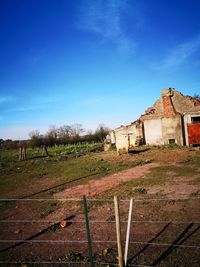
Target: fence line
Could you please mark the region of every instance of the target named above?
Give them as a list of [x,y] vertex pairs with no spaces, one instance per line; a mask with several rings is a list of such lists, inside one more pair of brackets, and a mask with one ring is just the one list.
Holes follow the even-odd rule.
[[[15,243],[10,247],[6,249],[10,249],[12,247],[17,246],[21,243],[25,243],[30,244],[34,243],[63,244],[80,244],[84,245],[88,243],[88,240],[53,240],[31,239],[21,239],[0,240],[0,243]],[[130,244],[141,245],[145,245],[161,247],[178,248],[185,248],[200,249],[200,245],[186,245],[170,243],[155,242],[135,241],[130,241]],[[27,198],[21,199],[15,198],[11,199],[0,199],[0,201],[8,202],[15,201],[39,201],[37,202],[46,201],[51,201],[72,202],[76,201],[82,203],[84,199],[76,198],[62,198],[58,199],[52,198]],[[133,220],[132,223],[137,224],[135,223],[146,224],[178,224],[176,225],[183,224],[200,224],[200,221],[178,221],[174,220],[170,221],[161,220],[155,221],[157,220]],[[179,198],[152,198],[134,199],[134,203],[137,202],[165,201],[172,201],[195,200],[200,200],[200,197],[183,197]],[[45,220],[0,220],[0,223],[50,223],[59,224],[62,219],[58,220]],[[117,244],[117,240],[93,240],[92,243],[95,244]],[[90,220],[90,224],[107,223],[116,223],[116,220]],[[106,202],[113,203],[113,199],[94,199],[90,198],[92,199],[87,199],[88,202]],[[85,224],[85,220],[80,220],[66,219],[67,222],[72,223],[78,223]],[[63,260],[63,264],[79,264],[88,263],[83,261],[79,262],[68,261],[64,261]],[[59,262],[49,262],[38,262],[38,264],[51,264],[55,263],[61,264],[62,262],[58,261]],[[133,266],[150,267],[149,265],[145,265],[129,264],[129,266]],[[118,200],[122,203],[129,202],[129,199]],[[117,263],[105,263],[105,264],[113,264],[117,266]],[[6,264],[6,262],[0,261],[0,264]],[[127,223],[127,220],[125,220],[120,223]],[[79,227],[79,231],[84,229]],[[37,264],[36,262],[32,262],[30,263]],[[72,216],[68,218],[73,218]],[[48,228],[52,226],[51,224]],[[19,263],[18,261],[14,263]]]
[[[38,264],[80,264],[78,265],[83,264],[88,262],[81,261],[83,262],[64,261],[33,261],[35,262],[27,261],[0,261],[0,264],[35,264],[33,265]],[[94,263],[105,265],[110,265],[108,264],[118,266],[118,263],[108,262],[106,262],[94,261]],[[127,266],[144,267],[154,267],[150,265],[142,265],[134,264],[130,264]]]
[[27,262],[25,261],[20,262],[22,261],[0,261],[0,264],[35,264],[33,265],[38,264],[82,264],[85,262],[80,262],[66,261],[68,262],[64,261],[50,261],[52,262],[48,261],[32,261],[34,262],[28,261]]
[[[142,267],[153,267],[155,266],[145,265],[131,264],[129,262],[128,266]],[[99,264],[107,265],[111,264],[112,265],[118,266],[118,263],[114,263],[110,262],[111,263],[105,262],[100,262],[101,263]],[[99,262],[95,262],[95,263],[99,263]]]
[[[19,198],[2,198],[1,200],[0,198],[0,202],[14,201],[59,201],[63,202],[67,201],[71,202],[72,201],[82,202],[83,200],[79,198],[23,198],[25,199]],[[166,201],[190,200],[200,200],[200,197],[194,197],[196,198],[190,197],[183,197],[181,198],[152,198],[134,199],[134,204],[135,202],[148,201]],[[94,202],[113,202],[113,200],[111,199],[94,199],[90,198],[92,199],[87,199],[87,201]],[[122,199],[118,201],[121,202],[129,202],[129,200],[127,199]]]
[[[169,224],[167,223],[176,224],[192,224],[190,223],[196,224],[200,224],[200,221],[164,221],[157,221],[149,220],[151,221],[145,220],[132,220],[132,223],[143,223],[160,224]],[[55,221],[45,220],[0,220],[0,223],[55,223]],[[106,221],[90,220],[90,223],[115,223],[115,221],[114,220]],[[83,220],[78,221],[70,220],[66,220],[67,222],[72,223],[85,223],[85,221]],[[61,219],[56,222],[58,223],[64,219],[62,217]],[[126,223],[129,221],[119,221],[122,223]]]
[[[25,240],[16,240],[10,239],[12,240],[0,240],[0,243],[82,243],[80,244],[88,243],[88,241],[86,240]],[[138,241],[130,241],[130,244],[135,244],[159,246],[179,247],[186,248],[195,248],[200,249],[200,246],[196,245],[182,245],[166,243],[144,242]],[[117,243],[117,240],[93,240],[92,243]]]

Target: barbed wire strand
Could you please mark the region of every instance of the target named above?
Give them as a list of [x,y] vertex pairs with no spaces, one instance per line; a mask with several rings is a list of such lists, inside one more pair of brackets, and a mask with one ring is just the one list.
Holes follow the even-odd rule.
[[[24,199],[16,198],[2,198],[0,201],[62,201],[60,202],[69,201],[75,201],[80,202],[84,200],[81,198],[44,198],[28,198]],[[155,198],[149,199],[151,198],[141,199],[134,199],[134,202],[149,201],[166,201],[190,200],[200,200],[200,197],[194,197],[196,198],[190,197],[191,198],[185,197],[187,198],[184,197],[180,198]],[[87,201],[94,202],[113,202],[113,199],[87,199]],[[121,199],[120,202],[129,202],[129,199]]]
[[[138,220],[133,220],[132,223],[142,223],[163,224],[167,223],[178,224],[186,224],[191,223],[196,224],[200,224],[200,221],[156,221],[152,220],[148,221],[141,220],[137,221]],[[55,223],[55,221],[47,220],[0,220],[0,223]],[[106,221],[90,220],[90,223],[116,223],[116,221],[114,220]],[[85,221],[83,220],[78,221],[70,220],[65,220],[68,222],[73,224],[74,223],[84,223],[85,225]],[[63,218],[59,220],[58,219],[57,223],[61,222],[63,219]],[[122,223],[127,223],[127,221],[119,221]]]
[[[33,262],[29,261],[19,261],[21,262],[15,261],[0,261],[0,264],[86,264],[89,262],[82,262],[65,261],[37,261]],[[118,263],[108,262],[104,262],[94,261],[94,263],[106,265],[113,265],[118,266]],[[150,265],[142,265],[134,264],[130,264],[127,266],[144,267],[153,267]]]
[[85,262],[81,262],[65,261],[32,261],[34,262],[28,261],[0,261],[0,264],[82,264]]
[[[128,266],[144,267],[152,267],[154,266],[146,265],[130,264],[129,262]],[[111,263],[105,262],[98,262],[94,261],[94,263],[99,263],[105,265],[111,264],[117,266],[118,266],[118,263],[114,263],[110,262]]]
[[[11,239],[9,240],[0,240],[0,243],[81,243],[81,244],[89,242],[86,240],[15,240]],[[200,249],[200,246],[196,245],[182,245],[166,243],[160,243],[148,242],[134,241],[130,241],[130,244],[141,244],[157,246],[169,246],[174,247],[191,248],[196,248]],[[117,241],[111,240],[94,240],[93,243],[117,243]]]

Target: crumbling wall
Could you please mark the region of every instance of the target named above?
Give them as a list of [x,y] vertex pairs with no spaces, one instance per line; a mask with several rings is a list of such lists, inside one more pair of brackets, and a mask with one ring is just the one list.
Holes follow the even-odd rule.
[[115,134],[116,146],[118,153],[120,150],[124,152],[128,152],[129,149],[136,146],[136,145],[140,145],[142,142],[140,141],[144,139],[143,134],[143,123],[139,120],[127,126],[122,126],[114,130]]
[[111,144],[115,144],[116,142],[116,138],[115,133],[116,132],[112,131],[110,133],[110,140]]
[[134,124],[130,124],[132,125],[128,125],[127,127],[128,143],[128,148],[133,147],[135,146],[136,138],[136,125]]
[[116,146],[118,154],[119,152],[120,151],[128,152],[129,146],[129,139],[128,135],[127,128],[128,127],[124,126],[120,128],[115,130]]
[[[200,100],[193,97],[185,96],[178,92],[173,88],[167,88],[161,91],[161,97],[156,101],[154,105],[146,110],[144,114],[142,114],[138,120],[131,124],[127,126],[122,126],[114,130],[116,142],[117,151],[122,150],[127,151],[132,147],[143,144],[152,145],[166,145],[170,143],[175,143],[179,145],[183,145],[188,144],[188,123],[191,123],[191,114],[199,114],[200,110]],[[195,131],[198,131],[199,128],[195,126]],[[189,111],[190,115],[185,116]],[[199,135],[197,135],[196,140],[197,140]]]

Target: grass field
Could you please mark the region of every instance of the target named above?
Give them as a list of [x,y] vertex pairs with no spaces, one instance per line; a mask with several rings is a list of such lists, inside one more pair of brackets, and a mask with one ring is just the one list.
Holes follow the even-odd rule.
[[[81,151],[82,152],[81,156],[76,157],[73,150],[69,154],[69,147],[65,152],[65,147],[62,146],[49,149],[49,155],[51,156],[45,157],[41,156],[41,149],[27,149],[27,161],[18,161],[18,151],[1,151],[1,157],[0,172],[2,179],[0,179],[0,192],[1,196],[21,197],[23,194],[27,194],[27,188],[29,185],[38,181],[44,181],[43,185],[45,188],[45,179],[52,186],[64,183],[72,185],[84,183],[91,179],[103,176],[141,164],[145,163],[145,161],[132,158],[130,161],[124,162],[119,159],[113,160],[112,155],[105,158],[106,153],[90,152],[93,151],[102,151],[102,144],[95,144],[86,149],[83,145],[79,150],[77,145],[77,151]],[[66,153],[69,157],[63,157]],[[70,145],[70,149],[74,148]],[[39,191],[37,187],[35,191]],[[34,192],[31,191],[30,194]],[[48,180],[51,179],[51,182]]]

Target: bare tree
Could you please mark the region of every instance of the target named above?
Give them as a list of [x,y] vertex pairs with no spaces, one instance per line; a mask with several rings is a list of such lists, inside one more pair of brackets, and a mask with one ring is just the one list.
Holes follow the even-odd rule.
[[58,136],[56,127],[53,125],[52,124],[49,128],[49,129],[46,135],[46,140],[49,146],[52,146],[56,144],[57,142],[57,136]]
[[72,131],[71,126],[67,125],[65,125],[60,127],[59,127],[57,131],[59,142],[65,144],[70,143],[70,138],[72,134]]
[[71,129],[72,131],[71,133],[72,141],[76,143],[77,142],[81,139],[80,138],[81,134],[86,130],[83,129],[81,124],[73,124],[75,125],[71,125]]
[[37,147],[41,146],[43,141],[43,137],[40,133],[39,130],[35,130],[31,132],[30,131],[29,135],[31,139],[30,143],[32,147]]
[[103,142],[110,130],[110,129],[103,124],[100,124],[98,128],[96,130],[94,134],[95,138],[96,141],[100,141]]

